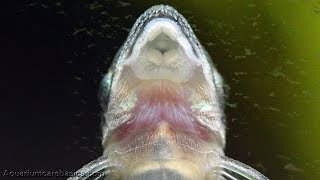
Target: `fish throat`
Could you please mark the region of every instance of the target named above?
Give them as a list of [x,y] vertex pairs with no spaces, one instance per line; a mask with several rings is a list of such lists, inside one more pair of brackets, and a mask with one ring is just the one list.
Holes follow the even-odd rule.
[[190,97],[193,91],[193,90],[180,83],[175,83],[168,80],[157,80],[153,81],[148,81],[143,83],[140,87],[136,89],[137,99],[135,106],[132,110],[130,120],[118,128],[116,134],[120,139],[133,136],[143,131],[150,130],[154,130],[164,125],[170,127],[170,132],[182,131],[191,135],[200,137],[202,139],[206,140],[209,138],[210,134],[209,130],[205,127],[198,123],[197,124],[196,118],[193,114],[192,109],[192,102],[190,102]]

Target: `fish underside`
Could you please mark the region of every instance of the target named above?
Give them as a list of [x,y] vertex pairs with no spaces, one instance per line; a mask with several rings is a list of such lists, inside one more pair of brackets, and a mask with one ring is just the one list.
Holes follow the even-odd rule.
[[[99,97],[103,111],[102,142],[104,151],[102,157],[90,163],[78,171],[74,179],[93,179],[92,173],[95,179],[103,178],[110,179],[247,179],[268,179],[261,174],[248,166],[224,156],[224,150],[226,138],[225,133],[224,101],[225,95],[223,88],[223,79],[213,64],[208,54],[199,42],[185,18],[170,6],[158,5],[150,8],[137,19],[127,39],[116,55],[109,71],[102,80]],[[91,171],[92,175],[80,176]]]

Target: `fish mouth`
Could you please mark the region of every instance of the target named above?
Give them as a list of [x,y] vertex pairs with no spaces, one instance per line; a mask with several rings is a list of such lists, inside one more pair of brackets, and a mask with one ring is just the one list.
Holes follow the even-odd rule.
[[197,57],[205,56],[205,52],[202,52],[202,48],[201,45],[198,40],[194,34],[192,29],[185,18],[180,14],[173,8],[169,6],[163,5],[157,5],[150,8],[136,20],[136,22],[130,32],[126,42],[125,42],[122,50],[120,55],[125,57],[129,55],[133,52],[134,52],[132,48],[135,43],[137,42],[137,38],[142,34],[145,28],[150,22],[151,21],[155,19],[163,19],[170,20],[180,27],[181,33],[183,33],[191,44],[192,44],[192,48]]
[[158,17],[151,20],[144,26],[144,30],[140,33],[132,48],[132,53],[128,55],[124,65],[129,65],[137,77],[142,80],[153,79],[167,79],[176,82],[186,82],[191,78],[196,67],[201,67],[200,60],[194,52],[192,46],[176,22],[170,19],[161,17],[161,18]]

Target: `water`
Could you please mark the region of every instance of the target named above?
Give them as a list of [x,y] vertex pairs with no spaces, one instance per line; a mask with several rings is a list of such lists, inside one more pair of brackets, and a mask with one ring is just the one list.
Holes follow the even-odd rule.
[[[318,31],[320,27],[319,4],[316,0],[307,2],[296,0],[255,2],[251,1],[230,1],[190,1],[183,3],[176,1],[162,1],[156,2],[172,5],[187,18],[199,39],[209,52],[230,89],[228,103],[226,110],[228,124],[226,154],[257,169],[272,179],[316,179],[320,177],[319,136],[320,128],[318,111],[320,86],[318,79],[320,66],[318,49],[320,38]],[[3,150],[9,154],[5,159],[6,168],[39,169],[53,170],[58,169],[75,170],[102,154],[100,143],[99,114],[100,110],[96,98],[98,83],[106,71],[111,59],[126,37],[129,29],[140,14],[154,3],[145,1],[133,2],[119,2],[107,1],[92,3],[79,0],[77,4],[61,1],[53,1],[49,3],[36,1],[15,7],[14,43],[8,43],[15,60],[7,63],[9,76],[11,81],[5,91],[10,95],[4,98],[3,106],[6,111],[2,112],[8,126],[4,132],[8,146]],[[27,147],[23,152],[10,150],[19,148],[19,143]],[[13,161],[15,157],[20,157],[23,162]],[[21,76],[30,81],[21,81]]]

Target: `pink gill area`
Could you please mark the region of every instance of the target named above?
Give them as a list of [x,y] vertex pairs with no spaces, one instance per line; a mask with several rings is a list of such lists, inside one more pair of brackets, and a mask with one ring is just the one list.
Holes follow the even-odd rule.
[[152,131],[156,130],[159,125],[164,122],[170,126],[171,133],[176,133],[177,131],[181,131],[185,133],[189,133],[198,137],[206,141],[209,137],[209,134],[207,130],[198,123],[195,117],[192,113],[191,107],[191,103],[189,101],[190,97],[190,92],[182,87],[178,86],[171,82],[163,80],[159,80],[159,82],[155,82],[144,86],[139,90],[137,90],[137,101],[131,113],[131,117],[129,121],[120,126],[116,131],[117,138],[121,140],[129,136],[148,130]]

